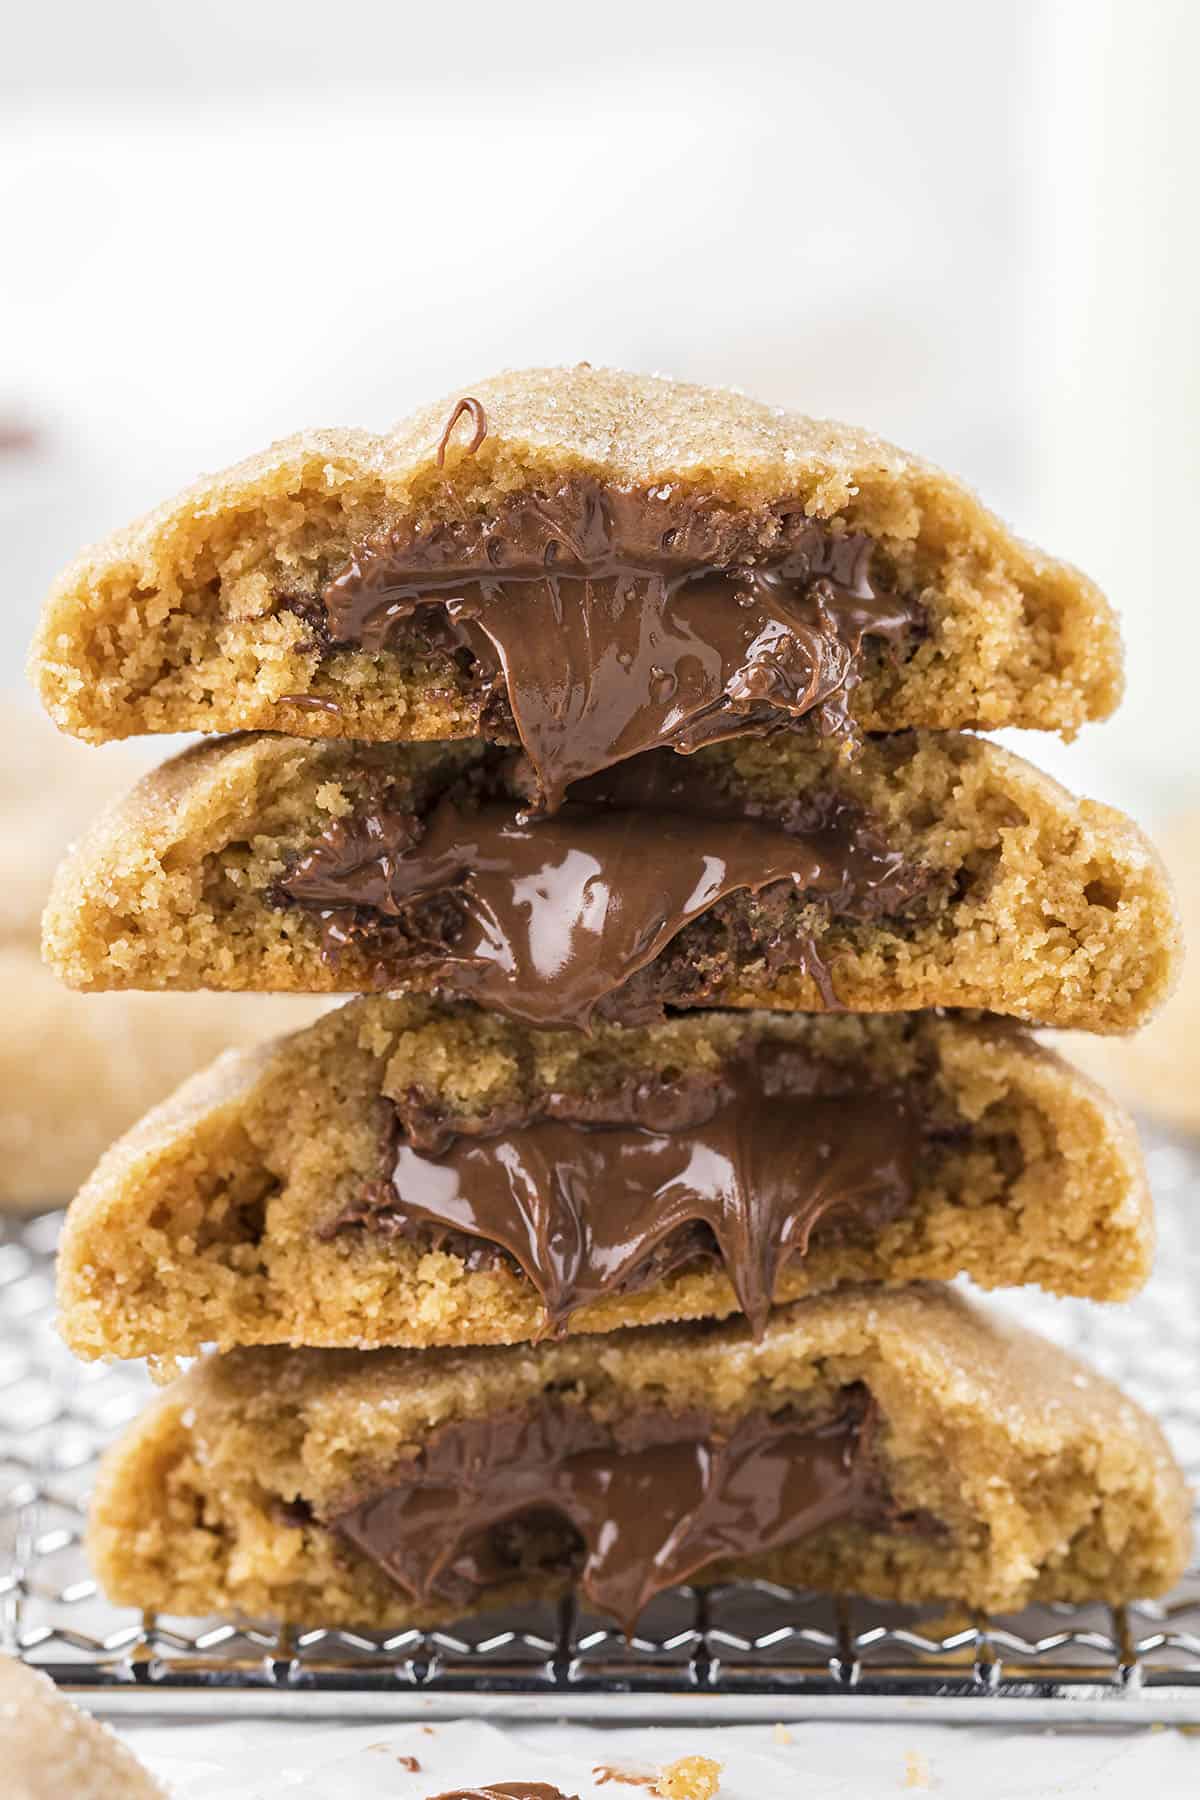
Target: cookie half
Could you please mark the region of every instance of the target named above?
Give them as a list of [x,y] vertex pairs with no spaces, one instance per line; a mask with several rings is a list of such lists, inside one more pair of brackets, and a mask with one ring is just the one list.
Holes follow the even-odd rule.
[[64,729],[96,741],[142,733],[269,728],[307,736],[391,741],[482,736],[523,743],[551,805],[569,782],[657,744],[686,749],[727,736],[815,723],[820,730],[1030,726],[1072,731],[1111,712],[1121,693],[1120,645],[1109,605],[1082,575],[1016,540],[961,484],[926,463],[854,428],[783,412],[726,392],[584,366],[504,374],[419,412],[382,438],[358,431],[304,432],[193,488],[84,556],[64,574],[46,607],[30,666],[47,708]]
[[7,776],[0,793],[0,947],[27,945],[36,952],[41,916],[56,867],[66,851],[104,810],[116,803],[147,770],[146,746],[113,746],[99,753],[61,734],[25,697],[6,692],[0,714],[0,750]]
[[656,751],[581,785],[555,816],[528,816],[531,771],[524,760],[479,742],[432,746],[317,744],[263,734],[200,744],[156,770],[77,847],[55,879],[43,937],[49,963],[71,986],[349,991],[418,987],[459,994],[532,1025],[649,1022],[667,1009],[703,1005],[882,1010],[961,1006],[1094,1031],[1126,1031],[1148,1016],[1171,986],[1178,958],[1178,929],[1170,887],[1155,853],[1134,825],[1110,808],[1077,799],[1008,751],[969,734],[904,733],[867,740],[855,760],[801,739],[712,747],[687,758]]
[[757,1344],[743,1324],[676,1328],[510,1350],[357,1353],[249,1350],[205,1362],[165,1393],[110,1454],[96,1489],[88,1542],[94,1569],[114,1603],[186,1615],[232,1612],[346,1624],[426,1625],[579,1587],[584,1600],[630,1629],[653,1594],[679,1581],[752,1577],[915,1602],[939,1599],[998,1610],[1041,1600],[1120,1602],[1168,1588],[1184,1566],[1189,1538],[1187,1489],[1156,1424],[1103,1380],[1046,1341],[999,1325],[948,1290],[921,1287],[893,1292],[856,1290],[779,1310]]
[[1136,1139],[1129,1121],[1076,1073],[1017,1031],[919,1015],[848,1017],[703,1012],[641,1031],[601,1026],[594,1035],[529,1031],[468,1007],[371,996],[266,1049],[223,1058],[108,1152],[70,1210],[59,1256],[60,1328],[78,1354],[167,1357],[261,1342],[341,1347],[497,1343],[745,1310],[761,1329],[770,1303],[849,1282],[971,1276],[987,1286],[1037,1283],[1052,1291],[1115,1300],[1136,1291],[1148,1274],[1153,1225]]

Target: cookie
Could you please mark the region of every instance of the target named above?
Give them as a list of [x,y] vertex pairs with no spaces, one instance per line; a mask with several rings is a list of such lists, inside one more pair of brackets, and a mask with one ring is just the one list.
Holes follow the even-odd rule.
[[458,992],[531,1025],[647,1022],[669,1008],[704,1005],[877,1010],[979,1006],[1032,1021],[1123,1032],[1148,1016],[1171,986],[1179,954],[1173,896],[1154,851],[1130,822],[1108,807],[1076,799],[1011,753],[969,734],[908,733],[868,740],[854,760],[800,738],[717,746],[684,758],[659,750],[573,789],[572,802],[552,817],[528,819],[529,764],[478,742],[433,746],[318,744],[262,734],[201,743],[154,772],[80,844],[58,873],[45,919],[46,958],[77,988],[143,987],[361,991],[401,987]]
[[1020,542],[955,479],[866,432],[765,407],[732,393],[585,366],[503,374],[419,412],[382,437],[355,430],[303,432],[196,486],[77,560],[49,597],[30,666],[48,711],[64,729],[94,741],[146,733],[266,728],[303,736],[394,741],[482,736],[524,745],[551,807],[569,783],[657,745],[689,750],[712,740],[806,724],[821,730],[1031,726],[1072,732],[1113,710],[1122,686],[1116,623],[1102,595],[1079,573]]
[[36,948],[18,944],[0,948],[0,984],[5,998],[5,1029],[0,1034],[0,1210],[20,1212],[65,1204],[86,1179],[107,1147],[187,1078],[230,1047],[245,1049],[276,1032],[308,1023],[323,1010],[322,1002],[286,996],[100,994],[83,996],[66,991],[44,967]]
[[[1194,1135],[1200,1135],[1200,1057],[1196,1029],[1200,1014],[1200,950],[1195,950],[1184,961],[1181,981],[1161,1012],[1135,1035],[1102,1042],[1078,1034],[1063,1035],[1064,1050],[1141,1113]],[[1200,947],[1200,814],[1192,813],[1176,819],[1161,836],[1163,857],[1177,892],[1185,942]]]
[[132,995],[77,996],[66,992],[43,965],[38,947],[41,917],[54,871],[69,846],[103,809],[122,798],[144,769],[144,759],[116,745],[99,754],[54,730],[41,714],[13,696],[0,714],[0,740],[10,778],[0,796],[0,976],[6,1003],[6,1030],[0,1034],[0,1210],[20,1211],[63,1204],[78,1190],[107,1146],[182,1082],[228,1047],[243,1048],[279,1031],[309,1023],[324,1008],[309,1000],[181,996],[170,1000]]
[[8,694],[0,711],[0,746],[7,778],[0,790],[0,947],[18,943],[37,946],[41,916],[55,871],[68,847],[144,774],[147,761],[131,747],[111,746],[99,753],[60,733],[23,698]]
[[8,1656],[0,1656],[0,1762],[3,1768],[2,1790],[9,1800],[121,1800],[167,1800],[167,1792],[107,1726],[71,1703],[46,1674]]
[[513,1349],[452,1352],[245,1350],[201,1363],[155,1403],[110,1454],[98,1480],[88,1537],[93,1567],[113,1602],[171,1614],[269,1614],[301,1623],[422,1627],[579,1588],[584,1602],[630,1629],[656,1591],[682,1580],[718,1581],[742,1576],[918,1603],[939,1599],[1001,1611],[1035,1600],[1121,1602],[1167,1589],[1183,1568],[1190,1538],[1188,1490],[1156,1424],[1106,1382],[1047,1342],[993,1322],[951,1290],[917,1287],[897,1292],[854,1290],[780,1309],[757,1344],[743,1323],[664,1328]]
[[420,1346],[494,1343],[745,1311],[761,1330],[769,1304],[842,1283],[970,1276],[988,1286],[1037,1283],[1052,1291],[1114,1300],[1136,1291],[1148,1273],[1153,1227],[1137,1144],[1129,1122],[1088,1083],[1016,1030],[935,1017],[698,1013],[640,1031],[600,1025],[593,1035],[530,1031],[490,1014],[415,999],[365,997],[267,1049],[221,1059],[108,1153],[70,1211],[59,1255],[60,1328],[82,1356],[191,1356],[204,1345]]

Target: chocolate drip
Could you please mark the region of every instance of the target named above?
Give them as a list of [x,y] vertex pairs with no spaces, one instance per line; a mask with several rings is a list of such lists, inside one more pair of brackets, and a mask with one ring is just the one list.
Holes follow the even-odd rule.
[[406,1140],[397,1144],[389,1182],[347,1206],[321,1235],[332,1236],[358,1225],[394,1237],[424,1237],[459,1250],[478,1268],[480,1248],[498,1247],[515,1261],[542,1298],[548,1331],[562,1334],[576,1310],[607,1297],[644,1291],[682,1267],[720,1259],[756,1335],[764,1329],[781,1271],[791,1259],[806,1255],[814,1228],[832,1214],[876,1231],[910,1205],[924,1132],[916,1109],[902,1094],[881,1092],[834,1096],[771,1091],[759,1060],[740,1059],[708,1088],[692,1083],[671,1120],[666,1100],[646,1088],[614,1096],[608,1118],[582,1124],[564,1096],[547,1096],[541,1116],[497,1123],[488,1137],[456,1137],[433,1153]]
[[[640,1024],[661,1015],[662,1001],[652,980],[638,993],[622,994],[633,978],[656,962],[682,930],[736,894],[756,896],[776,884],[787,884],[795,908],[811,903],[846,918],[873,918],[901,910],[930,880],[844,804],[833,804],[822,823],[800,832],[752,815],[755,803],[726,797],[701,770],[658,752],[584,784],[555,817],[530,819],[512,801],[488,801],[472,811],[445,797],[427,820],[385,806],[333,823],[272,890],[277,903],[303,905],[322,914],[327,957],[352,942],[377,955],[381,986],[415,971],[527,1024],[589,1026],[594,1013]],[[774,930],[776,961],[789,961],[812,975],[827,1007],[838,1005],[832,980],[808,933],[793,920]],[[453,905],[429,917],[422,904],[446,896]]]
[[517,733],[536,771],[547,811],[559,807],[569,784],[648,749],[665,745],[683,752],[747,733],[761,735],[812,716],[823,733],[844,731],[867,638],[897,646],[922,628],[920,605],[893,592],[874,569],[875,545],[862,533],[840,533],[795,511],[733,512],[710,499],[665,488],[641,493],[578,477],[550,491],[514,495],[491,516],[445,521],[420,534],[393,533],[362,545],[323,592],[325,647],[392,648],[418,614],[424,639],[471,656],[482,713],[504,695]]
[[466,413],[470,416],[473,429],[472,436],[465,448],[464,454],[470,456],[480,448],[487,435],[487,417],[483,405],[474,397],[464,397],[459,400],[451,411],[438,443],[435,460],[438,468],[443,468],[450,438],[459,419]]
[[403,1462],[384,1485],[337,1508],[326,1520],[419,1603],[438,1595],[454,1605],[520,1572],[505,1557],[496,1529],[523,1520],[563,1520],[581,1540],[578,1582],[587,1600],[619,1620],[628,1635],[651,1597],[727,1559],[760,1556],[845,1519],[888,1524],[895,1517],[882,1486],[875,1446],[878,1419],[866,1389],[859,1385],[844,1389],[830,1408],[817,1415],[757,1410],[726,1422],[698,1409],[681,1414],[647,1409],[609,1424],[581,1408],[546,1400],[532,1409],[453,1422],[433,1431],[414,1460]]

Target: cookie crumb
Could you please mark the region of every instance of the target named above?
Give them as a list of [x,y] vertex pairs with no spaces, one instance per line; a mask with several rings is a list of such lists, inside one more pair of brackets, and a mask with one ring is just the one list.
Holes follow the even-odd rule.
[[408,1772],[413,1773],[421,1772],[422,1767],[419,1761],[415,1756],[408,1754],[400,1754],[396,1759],[399,1766]]
[[718,1793],[723,1765],[712,1759],[701,1756],[688,1756],[666,1765],[660,1772],[655,1790],[662,1800],[712,1800]]
[[774,1743],[781,1746],[790,1745],[793,1741],[793,1735],[789,1728],[781,1723],[776,1723],[773,1729],[773,1739]]
[[908,1789],[928,1790],[931,1786],[929,1764],[922,1752],[910,1749],[906,1754],[906,1767],[904,1787]]

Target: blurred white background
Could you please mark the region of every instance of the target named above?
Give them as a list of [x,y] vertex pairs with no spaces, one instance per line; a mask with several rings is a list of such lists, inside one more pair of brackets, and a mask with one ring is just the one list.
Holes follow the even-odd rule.
[[1122,607],[1130,648],[1131,695],[1119,719],[1065,751],[1052,741],[1025,746],[1073,783],[1151,815],[1200,787],[1200,627],[1188,534],[1200,486],[1197,201],[1200,6],[1191,0],[922,0],[816,4],[458,5],[418,10],[382,0],[115,1],[23,9],[8,18],[0,119],[0,529],[6,604],[0,616],[0,685],[15,686],[42,590],[76,549],[191,478],[304,424],[386,425],[414,403],[504,365],[589,358],[735,384],[772,401],[869,425],[963,473],[1019,530],[1089,568]]

